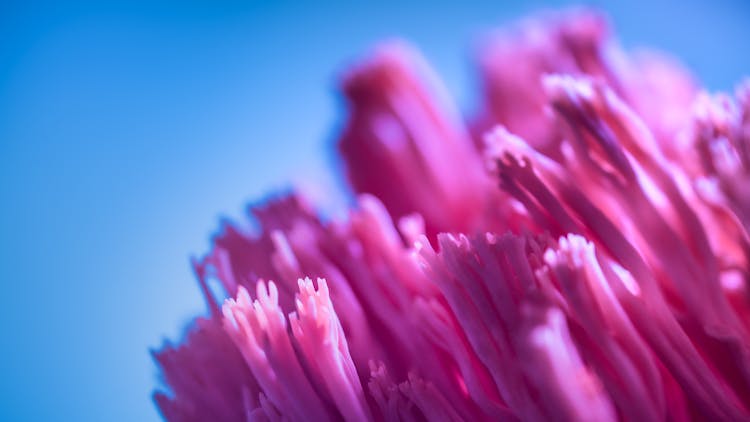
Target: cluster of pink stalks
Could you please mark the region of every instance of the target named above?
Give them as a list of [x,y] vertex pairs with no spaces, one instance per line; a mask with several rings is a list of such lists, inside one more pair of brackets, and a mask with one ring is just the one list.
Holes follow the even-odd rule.
[[[483,94],[479,116],[466,120],[452,107],[443,87],[415,51],[399,42],[385,45],[347,73],[342,84],[349,113],[338,144],[357,202],[344,221],[321,221],[299,195],[281,196],[251,211],[260,228],[250,232],[228,224],[214,240],[212,251],[194,266],[210,308],[210,316],[195,320],[183,341],[154,353],[166,388],[154,398],[164,418],[174,421],[292,420],[577,421],[749,420],[750,406],[750,83],[739,88],[735,96],[702,93],[691,76],[675,62],[655,53],[624,54],[608,36],[606,21],[596,13],[577,11],[523,22],[487,41],[478,58]],[[231,299],[216,298],[207,285],[217,279]]]

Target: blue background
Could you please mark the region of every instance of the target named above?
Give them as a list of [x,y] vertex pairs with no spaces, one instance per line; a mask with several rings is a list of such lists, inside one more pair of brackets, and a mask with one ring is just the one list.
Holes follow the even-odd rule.
[[[246,202],[293,183],[317,187],[312,195],[332,210],[341,206],[332,171],[331,140],[342,113],[335,91],[335,74],[379,39],[397,35],[413,41],[426,53],[462,106],[470,105],[475,84],[468,58],[471,39],[481,31],[543,6],[557,6],[568,2],[445,4],[423,1],[407,6],[399,2],[325,4],[185,1],[176,2],[12,3],[0,3],[0,338],[0,420],[154,420],[158,417],[150,398],[157,374],[146,349],[159,345],[163,337],[177,338],[188,319],[204,309],[187,262],[190,255],[204,253],[221,216],[239,218]],[[612,1],[589,2],[609,11],[625,46],[650,45],[677,54],[712,89],[730,89],[745,71],[750,73],[750,7],[742,1]]]

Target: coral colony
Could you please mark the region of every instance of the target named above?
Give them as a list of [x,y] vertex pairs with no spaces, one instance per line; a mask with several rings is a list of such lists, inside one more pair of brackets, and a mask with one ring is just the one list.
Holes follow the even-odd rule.
[[[400,42],[383,45],[345,75],[341,85],[349,112],[337,146],[357,203],[342,221],[321,221],[299,195],[279,197],[250,210],[260,229],[248,234],[230,223],[215,237],[212,250],[193,265],[210,308],[210,316],[195,319],[181,343],[168,344],[154,354],[165,386],[154,397],[161,414],[170,421],[290,420],[295,421],[523,420],[626,421],[749,420],[750,408],[750,82],[733,95],[706,95],[682,67],[657,53],[626,55],[609,37],[605,19],[593,12],[576,11],[522,22],[485,43],[478,60],[482,89],[481,113],[465,121],[451,104],[442,86],[416,51]],[[217,279],[230,299],[216,298],[207,285]]]

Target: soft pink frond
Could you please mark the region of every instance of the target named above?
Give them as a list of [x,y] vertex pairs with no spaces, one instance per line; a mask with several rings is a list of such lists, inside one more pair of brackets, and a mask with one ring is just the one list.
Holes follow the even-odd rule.
[[160,368],[164,383],[168,386],[168,390],[155,393],[154,398],[163,416],[169,421],[222,420],[242,420],[246,412],[257,406],[258,385],[238,350],[217,320],[200,318],[194,321],[182,344],[176,345],[168,344],[161,350],[153,354]]
[[287,330],[286,318],[278,303],[278,291],[275,284],[259,281],[257,285],[257,298],[253,300],[245,288],[240,286],[236,299],[229,299],[224,306],[224,327],[237,345],[261,388],[271,403],[285,416],[294,420],[304,420],[309,417],[319,421],[328,418],[328,412],[306,374],[297,356]]
[[[653,204],[633,168],[640,165],[625,145],[635,148],[634,142],[620,141],[633,133],[623,131],[632,115],[613,112],[607,105],[606,90],[570,78],[556,83],[552,98],[559,103],[558,109],[571,127],[576,145],[568,150],[565,162],[561,164],[521,145],[522,141],[502,131],[496,132],[490,140],[501,185],[525,204],[539,223],[557,235],[576,233],[592,237],[638,281],[642,296],[627,300],[634,307],[628,311],[643,335],[683,387],[692,401],[703,403],[699,412],[715,415],[745,414],[736,397],[730,391],[729,383],[737,394],[745,394],[747,355],[742,349],[747,335],[719,288],[719,275],[699,222],[670,180],[663,178],[653,188],[673,197],[671,218],[685,230],[679,234]],[[707,353],[727,354],[727,359],[721,368],[704,360]],[[663,169],[656,163],[647,163],[652,173],[643,176],[661,178]],[[647,322],[641,302],[646,302],[652,319],[647,330],[641,325]],[[671,305],[686,306],[692,312],[674,314]]]
[[313,383],[319,386],[325,386],[328,399],[334,402],[344,420],[356,420],[363,421],[372,419],[358,376],[350,355],[345,335],[331,303],[328,288],[325,279],[318,278],[316,291],[311,279],[299,280],[299,291],[296,301],[296,311],[289,316],[292,332],[310,371]]

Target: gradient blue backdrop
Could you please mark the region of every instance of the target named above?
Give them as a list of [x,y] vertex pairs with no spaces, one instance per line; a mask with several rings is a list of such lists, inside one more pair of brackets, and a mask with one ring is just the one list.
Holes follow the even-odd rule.
[[[490,1],[469,5],[444,5],[425,0],[409,6],[400,3],[297,5],[283,3],[184,1],[175,2],[9,3],[0,3],[0,313],[0,420],[142,421],[158,419],[149,395],[156,384],[155,370],[146,349],[159,345],[163,337],[177,338],[187,320],[204,309],[188,265],[188,256],[203,253],[220,216],[240,217],[246,201],[295,182],[321,186],[313,195],[322,198],[336,185],[326,169],[331,163],[330,141],[341,110],[334,89],[336,72],[378,39],[396,35],[406,37],[421,47],[463,106],[471,103],[474,82],[467,57],[469,42],[476,33],[540,7],[569,3],[532,1],[522,5]],[[610,12],[625,46],[648,44],[676,53],[711,89],[729,89],[750,67],[750,9],[744,1],[662,1],[592,1]]]

